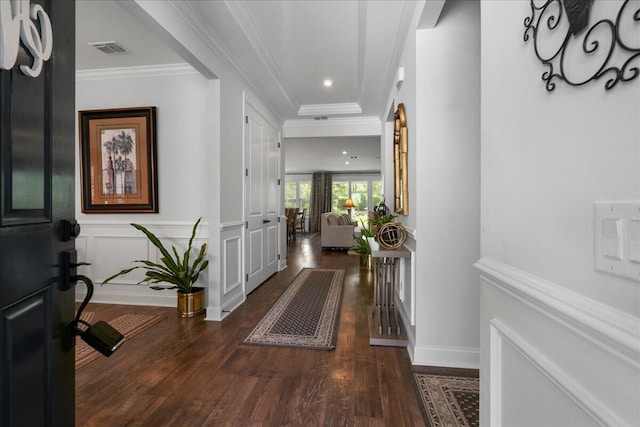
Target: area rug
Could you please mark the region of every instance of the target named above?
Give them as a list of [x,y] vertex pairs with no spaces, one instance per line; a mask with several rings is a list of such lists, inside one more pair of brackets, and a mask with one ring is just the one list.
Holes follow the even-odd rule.
[[414,382],[425,420],[428,427],[441,427],[445,426],[460,427],[466,427],[479,426],[479,379],[466,377],[436,375],[414,372],[413,376]]
[[283,294],[246,338],[242,343],[249,344],[328,350],[335,349],[344,274],[344,270],[338,269],[303,269],[301,273],[296,277]]
[[[127,341],[138,335],[165,318],[165,316],[132,314],[124,314],[112,320],[107,320],[109,324],[119,331]],[[77,371],[102,355],[92,348],[79,337],[76,339],[75,360],[75,368]],[[81,319],[93,324],[95,315],[93,312],[84,312]],[[126,340],[123,348],[126,349]]]

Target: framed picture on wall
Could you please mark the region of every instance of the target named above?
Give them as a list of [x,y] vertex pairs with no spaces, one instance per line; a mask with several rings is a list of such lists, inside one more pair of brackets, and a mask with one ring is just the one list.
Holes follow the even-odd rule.
[[158,193],[156,155],[156,107],[129,108],[79,111],[79,124],[81,167],[81,193],[83,213],[158,213]]

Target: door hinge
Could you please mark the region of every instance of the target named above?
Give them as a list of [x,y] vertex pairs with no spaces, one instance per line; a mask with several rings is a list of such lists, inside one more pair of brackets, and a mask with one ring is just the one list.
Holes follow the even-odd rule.
[[249,173],[248,168],[246,168],[245,171],[245,176],[248,177]]
[[278,141],[277,148],[281,148],[281,143],[279,142]]
[[279,253],[277,256],[278,261],[279,260],[281,259],[281,255]]
[[277,185],[281,185],[281,179],[278,179],[277,181]]
[[280,219],[281,219],[278,215],[277,222],[280,223]]
[[248,226],[248,221],[246,221],[245,224],[246,229],[250,228]]
[[246,282],[250,281],[249,280],[249,276],[250,275],[246,274]]
[[245,116],[245,124],[248,124],[248,116]]

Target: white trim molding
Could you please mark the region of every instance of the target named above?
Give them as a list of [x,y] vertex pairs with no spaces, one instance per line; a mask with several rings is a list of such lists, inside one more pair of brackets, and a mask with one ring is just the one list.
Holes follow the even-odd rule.
[[163,76],[175,76],[193,74],[199,74],[199,72],[190,65],[185,63],[180,64],[171,64],[147,66],[141,66],[127,67],[108,69],[82,70],[76,71],[76,81],[108,80],[113,79],[143,78]]
[[595,341],[606,351],[615,351],[617,356],[624,357],[630,365],[640,370],[640,319],[571,291],[563,287],[530,274],[511,266],[489,258],[482,258],[475,265],[481,272],[482,279],[541,311],[548,316],[552,316],[580,334],[587,337],[592,336],[596,337]]
[[[84,274],[95,282],[93,302],[136,305],[176,306],[175,291],[154,290],[145,285],[136,284],[145,277],[141,270],[137,270],[119,278],[102,287],[102,282],[105,278],[125,268],[134,266],[133,259],[147,259],[157,262],[161,256],[158,250],[142,233],[131,226],[129,222],[119,221],[102,222],[90,220],[80,222],[81,232],[76,241],[76,248],[78,252],[78,261],[90,263],[79,268],[79,274]],[[174,245],[180,253],[187,248],[193,226],[193,222],[155,222],[142,223],[167,245]],[[193,245],[198,247],[203,243],[209,243],[209,224],[201,222],[197,230]],[[81,301],[87,292],[81,285],[76,288],[76,300]],[[207,275],[200,274],[197,285],[208,288]],[[208,255],[211,261],[214,255],[210,248]]]
[[474,348],[443,346],[415,346],[413,349],[412,363],[425,366],[435,366],[461,368],[478,369],[479,365],[479,348]]
[[495,319],[490,322],[492,363],[491,378],[491,401],[495,404],[491,409],[492,419],[498,420],[497,425],[502,425],[501,420],[502,410],[501,406],[502,398],[502,386],[503,382],[502,375],[503,347],[507,344],[517,351],[522,357],[584,412],[590,418],[599,425],[606,426],[622,426],[626,423],[594,397],[589,391],[584,388],[522,337],[499,320]]
[[480,401],[481,425],[508,426],[523,420],[532,425],[547,424],[551,419],[555,425],[579,426],[594,425],[639,425],[640,412],[640,319],[495,259],[484,257],[475,264],[481,273],[480,368],[481,372]]

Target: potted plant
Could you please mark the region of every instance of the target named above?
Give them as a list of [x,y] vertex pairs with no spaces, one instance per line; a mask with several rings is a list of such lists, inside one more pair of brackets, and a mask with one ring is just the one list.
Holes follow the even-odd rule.
[[[206,256],[206,243],[202,244],[197,256],[191,262],[191,252],[197,228],[202,218],[199,218],[194,225],[187,249],[181,257],[173,245],[171,254],[157,237],[144,226],[133,223],[131,225],[145,234],[152,243],[161,253],[160,263],[153,262],[148,260],[137,260],[133,262],[142,264],[121,271],[103,281],[103,285],[122,275],[126,274],[139,268],[146,269],[145,278],[137,284],[146,282],[157,285],[149,287],[156,290],[169,289],[177,289],[177,307],[179,315],[183,317],[191,317],[200,314],[204,311],[204,288],[194,286],[200,274],[209,265]],[[157,286],[160,283],[166,283],[170,286]]]
[[371,253],[371,248],[367,238],[371,238],[375,237],[375,233],[373,231],[371,227],[371,221],[367,221],[367,226],[363,220],[360,220],[362,225],[361,232],[361,236],[354,235],[355,243],[349,250],[349,251],[360,254],[360,267],[364,269],[371,269],[372,264]]

